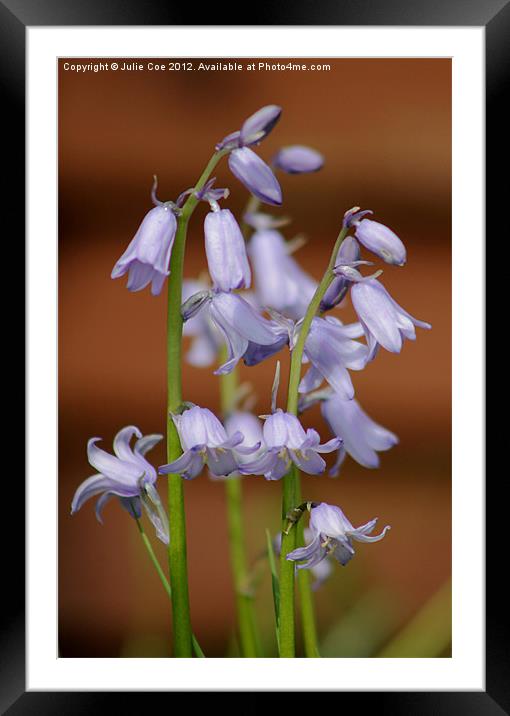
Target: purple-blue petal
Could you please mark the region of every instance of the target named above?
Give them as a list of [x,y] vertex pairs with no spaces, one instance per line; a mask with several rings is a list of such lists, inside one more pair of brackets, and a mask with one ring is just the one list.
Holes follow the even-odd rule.
[[245,241],[238,224],[230,210],[225,209],[217,211],[209,212],[206,216],[204,224],[205,246],[209,272],[213,280],[213,287],[222,291],[228,291],[241,288],[249,288],[251,281],[251,273],[246,252]]
[[324,164],[324,157],[317,151],[309,147],[298,145],[283,147],[275,156],[272,162],[273,166],[290,174],[296,174],[316,172],[321,169]]
[[245,146],[259,142],[267,136],[279,120],[282,111],[281,107],[274,105],[267,105],[257,111],[245,120],[241,128],[239,138],[241,146]]
[[281,188],[277,180],[269,166],[248,147],[242,147],[231,152],[228,159],[229,167],[238,180],[242,182],[251,193],[265,203],[273,205],[281,205],[282,201],[282,195]]

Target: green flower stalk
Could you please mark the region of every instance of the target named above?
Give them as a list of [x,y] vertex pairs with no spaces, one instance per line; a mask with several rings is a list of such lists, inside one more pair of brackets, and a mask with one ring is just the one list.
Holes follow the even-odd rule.
[[[293,415],[298,415],[298,389],[301,377],[301,369],[304,347],[313,319],[319,311],[322,298],[335,277],[333,271],[337,254],[342,243],[348,232],[348,227],[343,226],[333,249],[327,269],[310,303],[302,323],[297,341],[292,351],[287,400],[287,412]],[[280,561],[280,627],[279,631],[280,657],[289,658],[295,657],[295,639],[294,564],[286,560],[286,555],[296,549],[298,533],[297,529],[290,529],[287,534],[283,530]],[[318,656],[318,650],[311,591],[309,578],[300,577],[304,640],[307,656]],[[284,526],[287,514],[301,502],[299,470],[294,464],[290,470],[283,478],[282,519]]]
[[[195,187],[183,206],[178,218],[177,227],[171,258],[168,286],[167,341],[167,462],[172,462],[181,455],[182,450],[178,434],[170,415],[181,410],[183,400],[182,387],[182,328],[183,324],[181,313],[183,270],[188,223],[199,201],[195,193],[202,189],[219,161],[226,152],[218,150],[211,158]],[[185,514],[183,481],[180,475],[170,474],[168,478],[168,507],[170,527],[170,541],[168,551],[172,590],[173,634],[174,657],[190,657],[192,653],[192,633],[189,600]]]

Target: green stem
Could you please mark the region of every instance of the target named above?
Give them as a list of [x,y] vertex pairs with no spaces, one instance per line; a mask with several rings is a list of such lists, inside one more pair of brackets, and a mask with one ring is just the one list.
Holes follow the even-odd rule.
[[[170,415],[179,411],[182,403],[182,319],[180,311],[182,300],[182,281],[186,239],[189,220],[199,201],[192,192],[184,205],[178,218],[177,229],[170,264],[170,274],[168,282],[167,349],[167,461],[171,462],[178,458],[182,452],[178,434]],[[168,475],[168,504],[170,527],[169,562],[172,587],[172,596],[174,657],[190,657],[192,652],[192,639],[188,583],[186,536],[183,482],[179,475]],[[216,165],[225,152],[216,152],[211,158],[195,187],[195,191],[201,189],[207,181]]]
[[[227,512],[231,567],[233,576],[241,653],[242,657],[253,658],[261,655],[256,625],[252,594],[247,593],[248,571],[245,546],[245,540],[242,510],[242,477],[232,477],[225,481]],[[223,415],[227,416],[235,407],[235,396],[237,384],[237,375],[235,370],[228,374],[220,376],[221,407]],[[222,362],[227,359],[225,348],[222,352]]]
[[[145,532],[142,524],[140,520],[136,519],[137,526],[143,542],[154,565],[169,599],[172,597],[171,591],[171,587],[165,574],[158,560],[151,544]],[[192,636],[192,642],[193,650],[197,657],[204,658],[205,656],[197,640],[193,634]]]
[[[301,617],[305,656],[309,658],[319,658],[318,639],[315,616],[314,601],[311,586],[311,576],[308,570],[302,569],[298,571],[297,577],[299,592]],[[301,520],[296,527],[296,541],[298,546],[304,545],[304,526]],[[298,504],[302,501],[300,491],[299,477],[298,475],[296,500]]]
[[[292,351],[287,400],[287,412],[298,415],[298,389],[301,377],[301,368],[305,342],[313,320],[319,309],[321,301],[334,277],[333,269],[340,246],[348,232],[348,228],[342,227],[332,252],[327,269],[309,305],[301,325],[296,343]],[[295,616],[294,593],[294,564],[286,559],[286,555],[297,547],[298,530],[292,528],[287,535],[283,534],[280,561],[280,657],[295,657]],[[305,647],[308,656],[318,656],[317,639],[310,582],[309,578],[299,578],[302,609]],[[282,518],[284,524],[289,510],[298,505],[301,500],[300,491],[300,478],[298,469],[293,465],[283,479]]]
[[337,239],[326,271],[309,305],[300,328],[298,338],[292,352],[288,391],[288,398],[287,411],[297,416],[299,395],[298,388],[301,377],[301,370],[304,347],[312,322],[318,311],[323,297],[334,278],[333,270],[337,254],[341,244],[348,232],[348,228],[343,227]]

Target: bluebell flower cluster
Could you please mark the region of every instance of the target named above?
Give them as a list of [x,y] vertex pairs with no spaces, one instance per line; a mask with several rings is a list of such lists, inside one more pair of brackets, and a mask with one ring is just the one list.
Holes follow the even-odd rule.
[[[282,190],[276,173],[307,174],[321,170],[325,158],[315,149],[300,145],[282,147],[267,165],[254,150],[269,134],[281,118],[281,107],[269,104],[253,114],[215,146],[218,153],[228,156],[229,170],[251,193],[251,210],[244,215],[244,233],[231,210],[218,205],[230,196],[228,188],[215,188],[215,178],[206,181],[201,189],[187,188],[175,202],[158,200],[155,184],[152,193],[153,208],[147,213],[130,244],[114,266],[112,279],[128,274],[127,289],[138,292],[150,284],[153,295],[159,295],[170,270],[170,261],[181,209],[189,196],[210,205],[203,224],[205,254],[210,279],[188,279],[183,282],[181,314],[184,322],[183,334],[192,340],[185,359],[195,367],[217,366],[221,347],[226,345],[227,358],[213,373],[226,376],[242,361],[252,367],[284,350],[294,351],[304,326],[310,326],[303,344],[303,362],[307,367],[299,385],[301,411],[320,401],[322,416],[334,437],[322,444],[317,430],[303,428],[300,417],[278,408],[273,395],[271,415],[258,417],[238,409],[227,416],[224,425],[208,408],[186,404],[180,412],[172,416],[184,453],[174,461],[159,467],[158,474],[178,474],[188,480],[198,477],[206,465],[213,478],[259,475],[270,481],[280,480],[293,465],[308,475],[323,475],[327,466],[322,454],[338,452],[330,474],[337,475],[347,454],[366,469],[380,466],[379,454],[399,443],[396,435],[370,418],[355,398],[352,373],[364,370],[382,349],[400,354],[405,340],[416,340],[416,327],[431,329],[430,324],[417,319],[400,306],[378,279],[382,271],[366,276],[363,272],[373,261],[362,258],[362,249],[391,266],[403,267],[407,260],[406,246],[393,230],[369,217],[374,212],[354,207],[346,212],[341,220],[342,238],[315,316],[303,320],[321,283],[303,269],[295,258],[296,242],[287,240],[282,230],[288,220],[259,211],[260,204],[282,205]],[[162,436],[144,436],[132,425],[120,431],[114,441],[114,457],[96,446],[97,437],[89,441],[88,457],[98,473],[84,482],[77,490],[71,507],[74,513],[92,496],[100,495],[95,512],[100,520],[104,504],[115,495],[132,516],[139,520],[144,506],[161,540],[168,542],[168,523],[155,488],[157,473],[144,455]],[[312,506],[306,544],[286,556],[299,567],[316,570],[319,584],[331,571],[327,556],[345,565],[354,555],[353,541],[372,542],[382,539],[389,527],[373,537],[376,519],[355,529],[339,507],[322,503]],[[357,320],[346,323],[330,312],[345,305],[349,297]],[[135,434],[138,439],[132,450],[129,444]]]

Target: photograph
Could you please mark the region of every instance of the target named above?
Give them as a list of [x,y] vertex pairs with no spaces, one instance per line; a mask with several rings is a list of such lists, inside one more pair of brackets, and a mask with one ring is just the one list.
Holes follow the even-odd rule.
[[57,62],[58,236],[58,656],[62,658],[452,658],[452,62],[451,57],[265,57],[60,57]]

